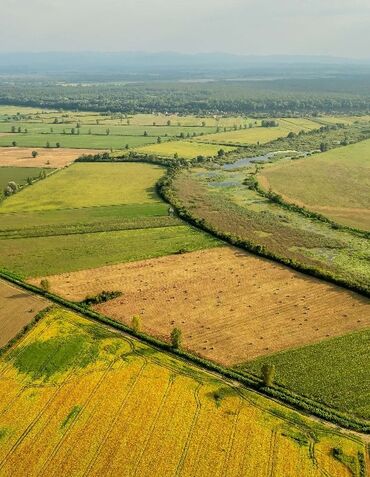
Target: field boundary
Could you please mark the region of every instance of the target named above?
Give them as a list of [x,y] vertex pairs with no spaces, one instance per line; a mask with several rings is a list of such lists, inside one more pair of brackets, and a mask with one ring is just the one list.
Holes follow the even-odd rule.
[[163,341],[141,332],[136,332],[129,327],[113,319],[89,309],[77,303],[69,301],[57,295],[45,291],[35,286],[25,282],[17,276],[0,269],[0,277],[22,288],[44,297],[57,304],[95,321],[111,327],[119,331],[127,334],[158,349],[162,350],[181,358],[195,365],[226,378],[230,379],[258,392],[263,395],[276,400],[308,415],[314,416],[341,427],[365,434],[370,434],[370,421],[349,416],[333,408],[327,406],[310,398],[295,393],[280,385],[276,384],[269,387],[263,385],[262,379],[246,372],[240,373],[222,366],[182,349],[178,349]]

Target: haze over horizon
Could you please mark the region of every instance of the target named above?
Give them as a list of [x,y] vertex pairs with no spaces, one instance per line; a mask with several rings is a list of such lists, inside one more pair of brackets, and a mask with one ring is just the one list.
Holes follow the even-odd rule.
[[96,0],[21,0],[16,3],[12,0],[2,0],[2,14],[0,18],[0,52],[33,51],[37,52],[64,51],[78,52],[91,51],[131,51],[191,53],[218,52],[246,55],[291,55],[328,56],[366,59],[370,57],[368,47],[370,43],[370,3],[366,0],[329,0],[323,4],[318,0],[311,0],[275,2],[271,0],[221,0],[189,0],[185,1],[171,0],[107,0],[103,3]]

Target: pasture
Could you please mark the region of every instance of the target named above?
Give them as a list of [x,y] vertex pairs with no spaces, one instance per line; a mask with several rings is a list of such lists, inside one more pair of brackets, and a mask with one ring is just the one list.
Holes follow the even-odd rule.
[[259,176],[262,186],[267,189],[271,187],[274,191],[282,195],[286,200],[306,207],[327,216],[337,222],[370,231],[370,139],[351,145],[336,149],[300,160],[286,162],[282,161],[264,168]]
[[[352,415],[358,416],[370,420],[370,383],[368,377],[368,364],[370,360],[370,329],[368,328],[360,332],[350,333],[340,337],[332,338],[313,344],[259,358],[238,367],[259,374],[264,363],[275,364],[276,368],[276,381],[299,393],[327,403],[331,406],[345,411]],[[359,313],[357,318],[362,319],[364,314]]]
[[[62,148],[64,149],[52,148],[37,148],[33,149],[14,147],[4,147],[0,149],[0,166],[29,167],[52,168],[61,168],[69,164],[83,154],[93,154],[99,151],[92,150],[74,149]],[[31,153],[34,149],[37,153],[37,157],[33,158]]]
[[[343,434],[246,390],[239,389],[180,360],[159,352],[126,336],[121,336],[78,316],[56,308],[0,360],[0,382],[7,384],[0,386],[0,471],[1,475],[30,476],[90,475],[153,476],[153,469],[161,476],[238,476],[275,475],[287,477],[319,477],[323,475],[334,477],[362,476],[360,461],[366,463],[366,445],[360,438]],[[341,458],[335,458],[334,448],[339,449]]]
[[[226,365],[233,365],[260,356],[341,335],[356,329],[362,329],[370,325],[370,305],[369,300],[350,292],[305,276],[273,262],[259,258],[230,247],[219,247],[213,249],[106,267],[47,277],[53,292],[73,301],[83,301],[88,295],[96,296],[104,290],[120,290],[124,295],[95,307],[102,313],[129,325],[133,316],[141,316],[143,330],[167,340],[173,327],[178,327],[183,331],[184,345],[191,350],[208,358]],[[30,282],[39,285],[40,277]]]
[[44,299],[29,293],[0,279],[0,348],[7,344],[9,340],[15,337],[34,317],[39,312],[50,304]]
[[198,156],[212,157],[217,155],[218,151],[222,149],[226,152],[233,151],[233,147],[199,143],[195,142],[179,141],[172,141],[174,142],[169,142],[136,148],[137,152],[145,154],[172,157],[176,154],[181,158],[190,159],[196,158]]

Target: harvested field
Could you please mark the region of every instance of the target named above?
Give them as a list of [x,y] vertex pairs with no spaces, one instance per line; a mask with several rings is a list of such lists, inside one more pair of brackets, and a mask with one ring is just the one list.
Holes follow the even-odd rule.
[[16,287],[0,279],[0,347],[4,346],[9,340],[16,336],[19,331],[32,320],[34,316],[48,305],[48,302],[42,298],[38,297]]
[[[370,305],[369,300],[335,286],[310,278],[267,260],[261,259],[231,247],[221,247],[215,249],[111,266],[48,277],[52,291],[71,300],[82,300],[88,295],[95,295],[104,290],[122,290],[123,296],[97,306],[97,310],[129,325],[134,314],[141,317],[144,331],[167,339],[174,326],[181,328],[186,347],[210,359],[229,365],[247,361],[256,357],[341,335],[370,325]],[[39,278],[30,281],[36,284],[40,282]]]
[[[56,309],[51,312],[21,341],[0,359],[0,475],[5,476],[109,476],[172,477],[176,475],[184,477],[262,477],[271,475],[289,477],[361,477],[360,461],[365,461],[366,449],[364,441],[359,437],[347,435],[242,388],[236,389],[226,382],[184,362],[105,328],[64,310]],[[332,454],[335,447],[342,459]]]
[[[98,152],[100,153],[103,151],[95,151],[90,149],[86,150],[81,149],[53,148],[32,148],[10,147],[0,147],[0,166],[34,167],[60,168],[69,164],[83,154],[93,154]],[[31,154],[34,149],[39,155],[34,159]]]

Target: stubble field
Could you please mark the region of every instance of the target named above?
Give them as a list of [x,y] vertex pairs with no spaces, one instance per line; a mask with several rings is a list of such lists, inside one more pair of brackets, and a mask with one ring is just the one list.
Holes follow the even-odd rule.
[[[167,339],[172,329],[177,326],[183,331],[184,345],[193,351],[213,360],[228,365],[233,365],[263,355],[344,334],[355,329],[362,329],[370,325],[370,305],[367,299],[350,292],[305,276],[269,261],[261,259],[230,247],[223,247],[132,263],[47,277],[54,292],[71,300],[81,301],[88,295],[96,295],[105,290],[120,290],[124,295],[106,303],[95,306],[97,310],[129,325],[133,316],[140,316],[144,331]],[[30,281],[37,285],[40,281],[40,277]]]
[[22,290],[0,279],[0,348],[6,344],[10,340],[15,337],[20,330],[32,320],[37,313],[48,306],[48,302],[42,298],[36,296]]
[[[0,166],[29,167],[54,168],[60,168],[69,164],[83,154],[93,154],[98,151],[93,150],[58,148],[36,148],[32,149],[28,148],[12,147],[0,147]],[[33,150],[39,154],[34,159],[31,154]]]

